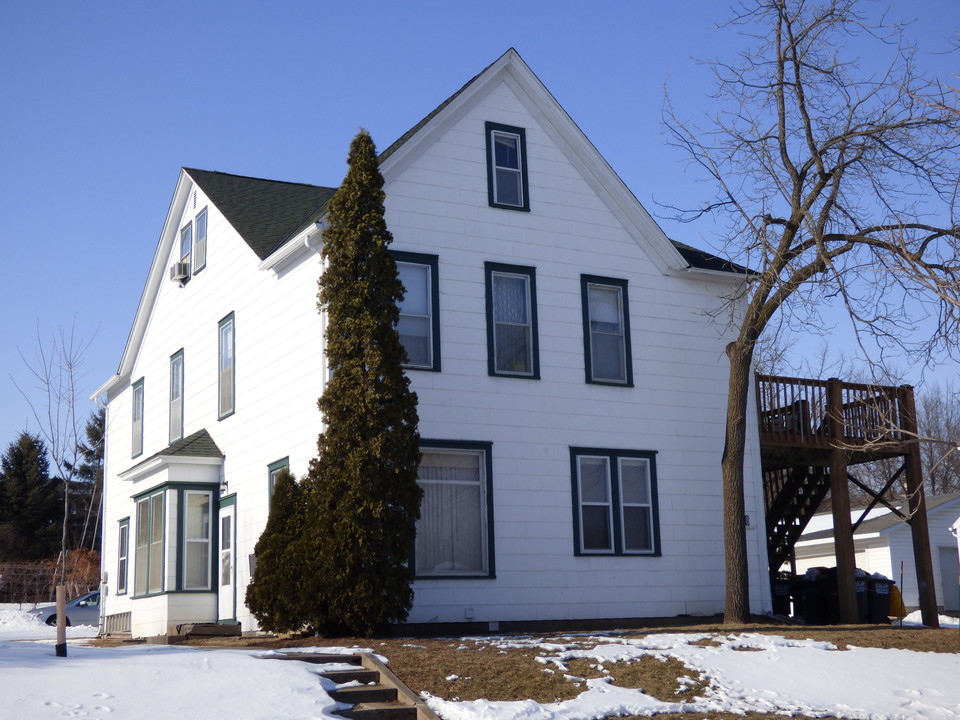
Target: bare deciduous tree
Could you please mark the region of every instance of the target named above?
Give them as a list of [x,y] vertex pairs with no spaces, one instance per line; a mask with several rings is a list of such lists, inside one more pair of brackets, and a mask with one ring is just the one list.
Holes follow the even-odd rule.
[[[821,327],[820,312],[827,297],[842,303],[860,333],[868,333],[881,349],[893,347],[924,353],[955,343],[960,324],[960,231],[956,217],[960,117],[951,111],[949,89],[922,75],[901,26],[869,22],[857,0],[751,0],[742,4],[730,25],[752,39],[753,46],[731,62],[712,61],[720,110],[701,125],[682,120],[668,102],[665,113],[669,135],[709,177],[717,193],[710,203],[683,215],[687,220],[711,213],[728,223],[726,254],[756,270],[734,299],[739,334],[727,347],[730,369],[726,436],[722,463],[727,585],[725,622],[749,622],[748,574],[744,517],[744,452],[751,365],[758,339],[771,322],[783,318]],[[855,53],[869,53],[872,67],[884,56],[888,63],[877,73],[862,67]],[[929,334],[919,340],[915,337],[917,317],[927,317]]]
[[79,429],[77,412],[82,363],[87,349],[92,341],[85,341],[76,337],[74,325],[68,330],[60,328],[46,345],[38,332],[33,358],[28,358],[20,351],[21,357],[33,377],[35,395],[31,395],[15,383],[19,391],[27,401],[38,425],[38,433],[45,442],[53,469],[63,485],[64,514],[58,572],[64,582],[67,570],[68,532],[70,516],[70,488],[75,479],[80,457]]

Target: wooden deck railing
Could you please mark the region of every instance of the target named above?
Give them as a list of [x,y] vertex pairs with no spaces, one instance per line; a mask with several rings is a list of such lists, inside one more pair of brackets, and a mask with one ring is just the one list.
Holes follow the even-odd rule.
[[836,379],[820,380],[757,375],[757,392],[761,444],[794,447],[836,447],[840,445],[856,448],[879,443],[899,443],[910,439],[904,429],[905,393],[912,393],[910,386],[894,387],[842,382]]

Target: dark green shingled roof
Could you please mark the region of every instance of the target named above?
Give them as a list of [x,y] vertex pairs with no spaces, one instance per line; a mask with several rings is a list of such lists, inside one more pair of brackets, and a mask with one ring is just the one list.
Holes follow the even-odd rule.
[[205,457],[220,458],[225,457],[206,429],[202,429],[187,437],[173,443],[153,456]]
[[336,189],[305,184],[276,181],[188,168],[183,168],[262,261],[283,243],[319,216],[323,207],[334,193]]
[[[902,518],[892,512],[887,513],[864,521],[857,529],[855,535],[878,533],[905,522]],[[954,492],[945,494],[929,496],[925,498],[927,513],[939,506],[960,498],[960,492]],[[801,541],[828,539],[832,539],[834,535],[833,529],[827,529],[800,536]],[[904,500],[898,504],[892,503],[905,515],[908,511],[908,502]]]
[[224,458],[223,454],[206,429],[203,429],[169,445],[165,448],[133,466],[129,472],[149,463],[157,458],[174,456],[181,457],[191,457]]

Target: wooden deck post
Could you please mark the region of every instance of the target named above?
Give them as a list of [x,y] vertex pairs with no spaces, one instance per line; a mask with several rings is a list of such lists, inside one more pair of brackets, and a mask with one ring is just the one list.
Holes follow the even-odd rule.
[[911,529],[922,622],[928,627],[938,628],[939,624],[925,500],[917,421],[913,390],[912,386],[904,385],[899,388],[902,411],[902,427],[904,431],[907,450],[904,459],[906,470],[906,481],[908,496],[909,518],[908,523]]
[[834,442],[830,460],[830,484],[834,529],[835,554],[837,562],[837,582],[841,623],[855,623],[859,621],[855,590],[855,554],[850,511],[849,484],[847,472],[848,451],[844,446],[844,432],[842,382],[836,378],[829,378],[828,383],[828,414],[830,418],[830,435]]

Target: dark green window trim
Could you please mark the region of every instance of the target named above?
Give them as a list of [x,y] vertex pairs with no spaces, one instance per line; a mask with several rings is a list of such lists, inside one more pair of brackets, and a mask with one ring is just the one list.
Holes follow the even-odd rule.
[[[488,361],[488,375],[495,376],[528,379],[540,379],[536,277],[536,268],[527,266],[520,266],[491,262],[485,262],[485,269],[487,339]],[[530,367],[528,371],[511,371],[498,367],[497,346],[497,324],[494,312],[494,283],[499,276],[521,276],[526,278],[530,334]]]
[[[585,370],[586,383],[627,387],[633,387],[632,357],[627,280],[588,275],[581,275],[582,316],[584,344]],[[592,330],[590,317],[589,292],[591,286],[602,286],[619,290],[621,320],[623,333],[625,373],[625,380],[594,378],[593,352],[592,347]]]
[[285,457],[268,465],[268,498],[272,498],[274,490],[274,486],[277,475],[284,469],[289,470],[289,457]]
[[144,384],[144,378],[142,377],[132,384],[132,459],[142,455],[143,451],[144,427],[144,409],[145,405]]
[[[218,512],[219,486],[192,485],[178,488],[177,511],[177,584],[175,592],[186,593],[205,593],[216,592],[213,557],[214,548],[218,546]],[[187,494],[207,495],[208,501],[208,522],[206,543],[207,551],[206,587],[187,588],[186,576],[187,572],[186,552],[187,546],[186,526]]]
[[[210,483],[189,483],[176,482],[160,484],[132,497],[135,505],[145,498],[158,494],[164,494],[163,505],[164,509],[162,550],[163,590],[133,595],[134,599],[167,594],[180,594],[215,593],[214,583],[216,578],[214,573],[213,548],[217,548],[219,543],[218,530],[219,485]],[[187,491],[210,493],[211,500],[210,511],[210,545],[211,551],[208,558],[209,589],[184,590],[185,512],[185,497]],[[167,587],[166,549],[170,531],[170,520],[167,514],[167,499],[166,495],[168,491],[177,493],[177,527],[175,528],[177,545],[175,583],[173,588]]]
[[[486,545],[486,573],[438,574],[422,575],[417,571],[416,552],[412,553],[411,562],[417,579],[443,580],[448,579],[491,579],[496,577],[495,566],[493,485],[492,480],[492,443],[484,441],[461,441],[422,439],[420,445],[421,451],[438,450],[465,450],[481,453],[484,465],[484,477],[481,482],[485,497],[481,512],[485,513]],[[424,521],[422,514],[420,522]]]
[[[161,486],[153,488],[134,497],[135,514],[137,518],[134,543],[134,580],[133,597],[137,598],[163,594],[166,590],[166,537],[168,520],[167,515],[165,487]],[[142,502],[147,503],[145,520],[148,531],[145,554],[145,585],[140,589],[137,585],[137,574],[140,568],[141,558],[139,558],[141,526],[140,506]],[[152,499],[156,496],[160,496],[161,528],[160,546],[157,553],[158,557],[154,557],[153,544],[150,533],[155,522],[154,505]],[[159,590],[150,590],[151,570],[158,559],[160,566]]]
[[396,263],[405,263],[429,267],[430,281],[431,331],[431,353],[432,357],[430,366],[408,364],[403,367],[408,369],[439,372],[441,368],[441,350],[440,331],[438,274],[438,255],[400,251],[389,251]]
[[130,535],[129,531],[130,517],[128,516],[118,521],[118,559],[116,589],[116,595],[125,595],[127,591],[128,576],[130,560]]
[[[185,378],[184,350],[182,348],[170,357],[170,384],[169,407],[169,442],[171,443],[181,440],[184,436],[184,400]],[[179,365],[179,373],[176,371]]]
[[[234,414],[236,410],[236,329],[235,316],[232,312],[218,322],[218,420],[222,420]],[[229,398],[225,395],[225,385],[229,385]],[[229,367],[225,367],[225,363],[229,361]],[[228,399],[230,403],[224,402]],[[227,338],[224,333],[228,333]]]
[[[574,556],[620,556],[659,557],[661,553],[656,465],[656,451],[644,451],[571,447],[570,452],[574,538]],[[581,504],[579,482],[579,459],[585,457],[602,458],[608,461],[609,482],[608,489],[610,512],[610,531],[612,535],[612,548],[604,550],[583,549],[581,521]],[[652,547],[650,551],[632,551],[624,548],[623,503],[620,490],[619,461],[623,459],[644,459],[648,462],[649,476],[650,506],[649,515],[651,523]]]
[[[524,128],[505,125],[492,122],[485,122],[486,156],[488,187],[488,203],[492,207],[529,212],[530,208],[529,196],[528,163]],[[504,201],[504,192],[498,192],[496,179],[497,173],[497,167],[495,159],[496,145],[494,138],[501,134],[507,137],[515,137],[517,142],[517,163],[520,167],[513,170],[519,174],[520,186],[519,191],[521,195],[519,203]],[[507,165],[502,167],[507,170]]]

